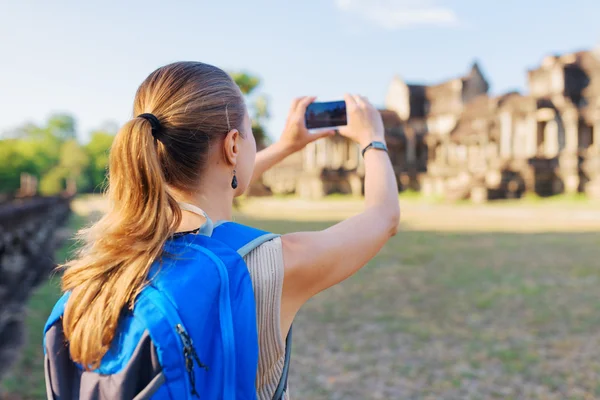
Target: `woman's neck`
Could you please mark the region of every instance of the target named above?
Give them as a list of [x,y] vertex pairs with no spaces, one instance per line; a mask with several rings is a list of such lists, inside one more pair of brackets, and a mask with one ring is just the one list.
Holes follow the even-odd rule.
[[[179,202],[191,204],[203,210],[213,222],[224,220],[231,220],[232,212],[233,194],[231,190],[224,192],[213,191],[209,193],[200,192],[193,194],[186,194],[176,191],[172,192],[175,199]],[[187,231],[195,229],[201,226],[206,221],[205,218],[192,212],[183,210],[182,213],[182,220],[177,231]]]

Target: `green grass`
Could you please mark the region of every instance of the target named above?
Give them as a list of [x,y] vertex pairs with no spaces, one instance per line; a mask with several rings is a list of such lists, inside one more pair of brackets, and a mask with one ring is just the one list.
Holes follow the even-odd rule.
[[[381,390],[383,398],[469,398],[469,382],[477,383],[479,398],[567,398],[573,393],[587,393],[589,399],[600,395],[596,372],[600,373],[600,349],[590,343],[600,344],[600,292],[595,289],[600,282],[600,265],[597,260],[600,247],[600,235],[596,233],[491,233],[400,231],[368,266],[343,283],[317,296],[304,306],[295,321],[294,348],[291,383],[296,397],[315,399],[343,398],[347,399],[372,398],[374,390]],[[264,229],[280,232],[319,229],[334,223],[242,220]],[[495,388],[510,388],[512,394],[494,392]],[[357,376],[353,381],[346,376]]]
[[21,354],[21,358],[13,368],[11,372],[2,383],[3,388],[6,392],[23,399],[41,399],[45,398],[43,361],[42,334],[45,322],[52,309],[53,304],[60,297],[59,283],[58,279],[52,278],[36,289],[29,300],[26,319],[27,333],[27,343]]
[[[596,232],[560,232],[524,233],[517,213],[514,232],[477,232],[418,230],[401,230],[381,251],[371,263],[346,281],[316,296],[303,307],[294,324],[294,342],[290,381],[293,398],[312,399],[417,399],[432,398],[455,399],[531,399],[600,398],[600,291],[596,290],[600,282],[600,234]],[[22,398],[43,398],[43,373],[41,351],[41,327],[58,293],[57,280],[51,280],[37,290],[31,298],[28,319],[30,344],[12,376],[4,384],[4,388]],[[326,228],[336,221],[257,220],[241,216],[238,220],[266,230],[282,233]],[[451,209],[432,205],[424,215],[436,220]],[[547,218],[554,216],[555,209],[548,208]],[[68,247],[63,247],[59,258],[63,258]],[[419,210],[408,208],[408,215]],[[83,221],[72,221],[74,227]],[[482,218],[482,226],[489,222]]]

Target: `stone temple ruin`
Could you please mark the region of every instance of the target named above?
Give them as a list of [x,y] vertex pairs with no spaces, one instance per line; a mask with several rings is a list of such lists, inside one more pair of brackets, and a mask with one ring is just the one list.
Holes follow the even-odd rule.
[[[476,62],[466,75],[434,85],[408,83],[395,76],[390,84],[382,113],[389,150],[401,190],[421,190],[425,195],[441,197],[452,200],[469,199],[478,202],[490,199],[519,197],[528,192],[544,196],[562,193],[585,193],[591,197],[600,198],[600,57],[593,50],[545,57],[539,67],[528,71],[528,94],[510,93],[495,97],[488,95],[489,85]],[[303,152],[289,158],[264,176],[264,183],[276,194],[295,193],[302,197],[315,198],[332,193],[363,194],[364,168],[358,147],[342,137],[337,136],[310,144]]]

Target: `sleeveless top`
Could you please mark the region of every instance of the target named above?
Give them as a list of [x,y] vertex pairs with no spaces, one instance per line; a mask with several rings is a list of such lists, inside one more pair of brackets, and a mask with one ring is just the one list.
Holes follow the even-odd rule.
[[[258,400],[272,400],[282,374],[285,357],[285,344],[280,325],[280,319],[281,301],[284,273],[283,252],[281,238],[277,237],[261,245],[247,255],[244,259],[249,269],[255,294],[259,343],[259,360],[256,384]],[[289,400],[289,387],[284,395],[284,399]]]

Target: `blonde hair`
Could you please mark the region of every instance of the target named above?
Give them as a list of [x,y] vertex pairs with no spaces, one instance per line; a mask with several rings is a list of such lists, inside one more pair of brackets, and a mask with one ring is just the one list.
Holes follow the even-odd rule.
[[168,187],[188,192],[198,185],[201,172],[205,166],[210,145],[227,134],[231,127],[240,129],[246,112],[241,93],[228,74],[216,67],[198,62],[178,62],[161,67],[148,76],[137,91],[134,103],[134,116],[144,113],[151,113],[157,117],[162,127],[162,134],[157,141],[152,135],[150,122],[142,118],[133,118],[122,127],[114,139],[109,158],[109,178],[107,192],[111,206],[110,211],[94,225],[77,233],[84,244],[74,259],[59,267],[64,269],[62,289],[71,293],[64,315],[63,324],[65,336],[69,342],[71,358],[87,369],[96,369],[111,345],[121,312],[127,307],[132,309],[136,298],[148,281],[148,274],[152,263],[162,255],[164,243],[176,230],[181,220],[181,213],[174,198],[169,194]]

